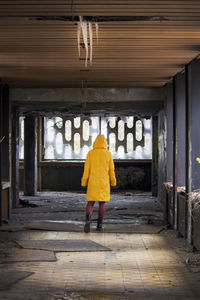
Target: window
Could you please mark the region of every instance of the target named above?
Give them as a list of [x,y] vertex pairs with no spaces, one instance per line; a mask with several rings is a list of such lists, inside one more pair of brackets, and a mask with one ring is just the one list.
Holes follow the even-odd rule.
[[104,134],[108,143],[108,148],[111,152],[114,159],[152,159],[151,119],[140,118],[131,116],[126,117],[88,117],[62,118],[58,117],[52,118],[44,118],[44,159],[51,160],[78,160],[85,159],[89,150],[92,149],[92,145],[97,135],[100,133]]
[[[44,117],[44,141],[43,145],[44,149],[43,154],[44,152],[43,160],[82,160],[86,158],[88,152],[92,147],[94,141],[99,133],[103,133],[106,138],[108,143],[108,148],[111,152],[114,159],[122,160],[145,159],[152,159],[152,144],[151,119],[141,118],[130,116],[125,117],[79,117],[71,118],[73,117],[64,118],[58,117],[50,118]],[[24,160],[24,117],[20,117],[19,144],[19,158]]]

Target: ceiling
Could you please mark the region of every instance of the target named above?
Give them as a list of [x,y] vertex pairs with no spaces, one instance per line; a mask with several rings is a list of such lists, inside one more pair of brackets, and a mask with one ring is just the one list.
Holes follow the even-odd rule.
[[[12,87],[80,87],[84,86],[91,87],[163,87],[177,73],[183,70],[184,66],[199,54],[200,48],[200,0],[189,1],[181,0],[143,0],[72,0],[0,0],[0,77]],[[77,16],[84,16],[95,17],[99,25],[99,39],[97,44],[94,31],[93,46],[93,61],[92,66],[85,67],[85,49],[81,48],[81,57],[78,56],[77,37]]]

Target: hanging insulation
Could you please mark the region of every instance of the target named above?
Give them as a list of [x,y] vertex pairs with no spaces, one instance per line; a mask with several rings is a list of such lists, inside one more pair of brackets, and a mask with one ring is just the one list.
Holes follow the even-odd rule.
[[92,65],[92,57],[93,43],[93,38],[92,27],[92,23],[90,22],[88,23],[89,27],[89,33],[90,47],[90,65]]
[[82,21],[81,24],[82,31],[84,44],[85,45],[86,55],[85,65],[87,68],[88,53],[88,45],[87,30],[87,21]]
[[77,30],[77,36],[78,48],[78,52],[80,58],[80,39],[81,29],[81,25],[79,21],[78,23],[77,27],[78,25]]
[[95,23],[96,33],[97,45],[98,43],[98,23]]
[[[93,37],[92,26],[92,22],[88,22],[85,20],[84,20],[82,16],[79,16],[79,21],[77,27],[77,38],[78,48],[79,58],[80,56],[80,49],[81,41],[80,43],[81,35],[81,30],[82,32],[84,45],[86,53],[85,66],[86,67],[87,67],[88,55],[88,38],[87,27],[88,25],[89,34],[90,52],[90,65],[92,65],[93,49]],[[99,24],[95,23],[96,32],[97,44],[98,42],[98,25]]]

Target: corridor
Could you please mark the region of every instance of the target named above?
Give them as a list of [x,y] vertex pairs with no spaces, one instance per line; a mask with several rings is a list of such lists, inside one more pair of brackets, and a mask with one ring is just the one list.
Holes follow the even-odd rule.
[[[200,299],[200,140],[199,136],[200,118],[200,1],[196,0],[116,0],[58,0],[5,0],[0,2],[0,220],[0,300],[107,300],[129,299],[168,300]],[[90,222],[92,210],[89,206],[86,219],[86,188],[88,201],[106,202],[106,213],[104,218],[104,202],[100,214],[96,203]],[[104,142],[95,147],[99,135]]]

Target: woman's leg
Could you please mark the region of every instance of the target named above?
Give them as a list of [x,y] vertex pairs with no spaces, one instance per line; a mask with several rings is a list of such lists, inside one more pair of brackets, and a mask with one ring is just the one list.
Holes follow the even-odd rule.
[[99,219],[103,220],[102,219],[104,218],[106,210],[106,203],[104,202],[99,202],[99,216],[98,214]]
[[88,201],[86,208],[86,222],[84,227],[84,231],[85,233],[89,233],[90,231],[90,226],[91,216],[93,212],[93,209],[95,202],[91,201]]
[[87,202],[86,211],[86,216],[90,215],[91,216],[93,212],[93,208],[95,203],[94,201],[89,201]]
[[105,215],[106,207],[106,203],[104,202],[99,202],[99,214],[97,224],[97,226],[96,230],[98,231],[102,231],[102,221]]

